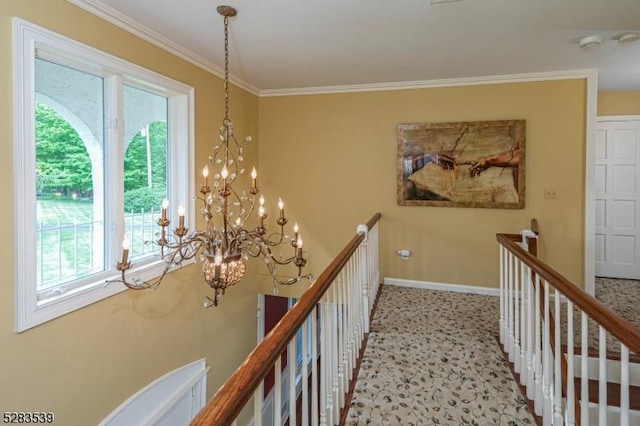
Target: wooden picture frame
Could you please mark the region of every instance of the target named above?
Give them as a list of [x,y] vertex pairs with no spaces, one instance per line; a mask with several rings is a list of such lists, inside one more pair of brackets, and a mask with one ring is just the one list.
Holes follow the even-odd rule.
[[397,200],[399,206],[419,206],[520,209],[525,208],[525,139],[526,125],[525,120],[500,120],[496,121],[405,124],[397,125]]

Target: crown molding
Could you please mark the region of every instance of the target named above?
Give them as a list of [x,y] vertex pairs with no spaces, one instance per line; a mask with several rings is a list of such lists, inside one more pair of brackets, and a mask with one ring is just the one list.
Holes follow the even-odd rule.
[[[123,14],[98,0],[66,0],[70,3],[150,43],[220,78],[224,78],[224,70],[215,64],[163,36],[133,19]],[[245,81],[230,74],[230,82],[235,85],[255,95],[259,95],[259,89]]]
[[[421,89],[428,88],[462,86],[496,84],[583,78],[598,74],[596,69],[585,69],[583,70],[574,70],[491,76],[447,79],[409,81],[363,84],[326,86],[260,90],[255,86],[230,74],[230,82],[240,88],[260,97],[328,94]],[[114,9],[98,0],[66,0],[70,3],[186,61],[220,78],[224,78],[224,70],[212,62],[200,56]]]
[[365,84],[282,89],[259,90],[259,97],[265,97],[328,94],[404,90],[444,87],[480,85],[513,83],[541,81],[587,78],[598,74],[596,69],[584,69],[582,70],[575,70],[533,73],[477,77],[446,79]]

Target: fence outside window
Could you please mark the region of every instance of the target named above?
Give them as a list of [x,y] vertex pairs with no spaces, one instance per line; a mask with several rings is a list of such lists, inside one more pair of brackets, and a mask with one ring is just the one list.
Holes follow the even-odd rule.
[[[37,252],[37,284],[38,290],[43,290],[57,285],[63,282],[84,277],[96,272],[93,246],[94,236],[98,233],[103,232],[103,222],[90,219],[82,222],[74,221],[65,223],[60,217],[54,223],[38,221],[36,230]],[[148,212],[142,211],[138,213],[130,212],[124,215],[124,233],[131,239],[130,255],[133,260],[159,253],[159,247],[150,243],[156,239],[157,226],[156,222],[161,214],[153,209]]]

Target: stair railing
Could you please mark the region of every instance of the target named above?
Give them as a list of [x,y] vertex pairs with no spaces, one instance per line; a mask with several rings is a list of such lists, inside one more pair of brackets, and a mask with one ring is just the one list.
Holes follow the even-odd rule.
[[[523,248],[523,240],[537,248],[537,236],[533,233],[517,234],[496,234],[500,247],[500,341],[525,389],[527,398],[533,402],[535,415],[541,417],[543,425],[631,425],[640,421],[630,409],[629,359],[631,354],[640,355],[640,329],[608,308],[540,260],[533,254]],[[607,399],[610,388],[617,392],[619,386],[608,383],[607,375],[611,372],[607,358],[610,351],[617,352],[618,347],[620,364],[619,409],[607,410]],[[590,423],[590,403],[597,413]],[[580,327],[574,327],[574,314],[580,317]],[[579,369],[575,364],[575,356],[581,353]],[[589,350],[593,341],[597,342],[598,351]],[[592,372],[594,357],[597,361],[597,373]],[[580,340],[580,347],[576,350],[574,344]],[[597,374],[597,382],[589,378]]]
[[[249,415],[252,426],[261,426],[263,422],[264,379],[273,367],[275,373],[273,418],[265,419],[265,424],[282,425],[335,425],[339,423],[341,411],[346,406],[346,396],[365,334],[369,329],[369,318],[379,286],[378,258],[379,222],[381,216],[378,212],[366,224],[358,226],[357,233],[279,322],[259,344],[193,420],[191,426],[221,426],[234,425],[241,412],[252,409],[249,403],[253,396],[253,416]],[[296,368],[289,367],[288,395],[282,395],[282,356],[286,351],[289,366],[296,364],[296,336],[301,329],[302,342],[311,341],[311,353],[307,353],[307,345],[302,344],[302,361],[299,375]]]

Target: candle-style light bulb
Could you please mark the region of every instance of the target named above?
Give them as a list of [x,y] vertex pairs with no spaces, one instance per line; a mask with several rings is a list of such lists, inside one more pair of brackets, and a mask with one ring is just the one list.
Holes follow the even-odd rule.
[[279,198],[278,205],[278,206],[280,210],[280,218],[283,219],[285,218],[284,211],[284,204],[281,198]]
[[300,238],[297,239],[296,250],[296,256],[298,259],[302,259],[302,250],[303,240]]
[[292,244],[295,246],[293,247],[297,247],[297,243],[299,238],[299,228],[297,222],[294,225],[293,229],[294,231],[294,237],[292,241]]
[[125,235],[123,239],[122,246],[122,265],[126,265],[128,261],[128,254],[130,246],[130,241],[127,235]]
[[205,165],[202,171],[203,179],[203,187],[205,187],[205,189],[208,185],[208,180],[209,170],[208,165]]
[[259,200],[260,206],[264,206],[265,202],[265,199],[263,195],[261,195]]
[[221,274],[221,271],[222,257],[220,253],[217,253],[214,257],[214,279],[219,279]]
[[229,173],[226,165],[224,165],[222,169],[220,175],[221,173],[222,178],[225,179],[227,178]]
[[123,239],[122,245],[122,249],[125,250],[129,250],[130,248],[130,240],[126,234]]
[[161,207],[161,217],[164,222],[166,219],[167,207],[168,209],[169,204],[169,200],[166,198],[164,198]]
[[179,227],[182,228],[184,227],[185,213],[185,208],[183,204],[180,204],[178,208],[179,222]]
[[252,182],[252,189],[257,190],[257,171],[255,167],[253,167],[251,172]]

